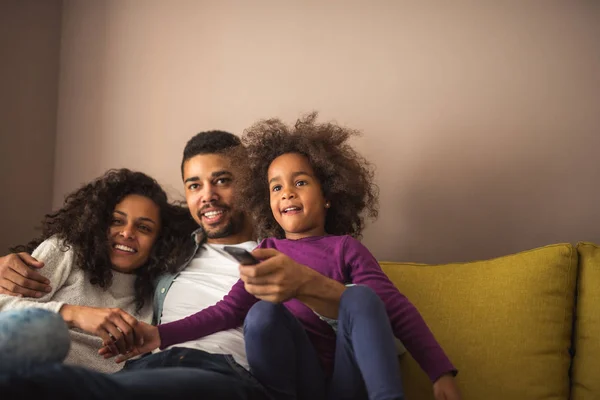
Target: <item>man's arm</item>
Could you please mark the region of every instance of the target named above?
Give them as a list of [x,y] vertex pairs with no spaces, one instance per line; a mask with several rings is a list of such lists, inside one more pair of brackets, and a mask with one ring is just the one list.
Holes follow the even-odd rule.
[[240,265],[240,275],[245,284],[246,291],[260,299],[276,303],[284,302],[292,298],[299,300],[321,316],[336,319],[338,314],[339,302],[342,294],[346,288],[343,284],[331,279],[308,267],[298,263],[279,251],[272,249],[255,249],[252,253],[255,257],[262,260],[260,264],[248,266]]
[[50,280],[34,270],[44,267],[44,263],[23,252],[24,253],[12,254],[0,257],[0,294],[38,298],[42,297],[42,295],[51,291]]

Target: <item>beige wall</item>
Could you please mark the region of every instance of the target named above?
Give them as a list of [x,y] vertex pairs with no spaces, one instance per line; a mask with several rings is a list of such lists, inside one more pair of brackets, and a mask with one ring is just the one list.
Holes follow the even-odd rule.
[[430,262],[484,258],[554,242],[588,240],[600,242],[600,163],[596,155],[600,146],[600,10],[597,2],[451,2],[433,6],[395,1],[256,1],[190,1],[134,0],[84,1],[65,0],[63,25],[54,196],[54,206],[59,205],[64,194],[110,167],[126,166],[151,173],[175,193],[180,192],[179,161],[185,141],[199,130],[224,129],[239,133],[258,118],[279,116],[291,122],[302,112],[319,110],[323,119],[334,120],[365,131],[355,145],[377,165],[377,179],[381,189],[381,218],[367,229],[364,240],[378,258]]
[[44,215],[51,210],[58,92],[59,47],[61,32],[61,0],[0,0],[0,120],[2,124],[0,137],[0,254],[5,254],[10,246],[24,243],[40,233],[34,229]]

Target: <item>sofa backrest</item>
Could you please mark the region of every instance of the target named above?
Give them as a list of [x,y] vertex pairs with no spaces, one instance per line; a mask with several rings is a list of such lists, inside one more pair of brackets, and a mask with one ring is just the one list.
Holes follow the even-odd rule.
[[572,400],[594,400],[600,399],[600,246],[587,242],[582,242],[577,245],[579,257],[579,271],[577,289],[577,300],[574,339],[575,354],[573,359],[572,380]]
[[[429,265],[406,263],[382,262],[382,268],[399,289],[414,303],[459,371],[457,378],[464,400],[507,400],[568,399],[570,391],[569,372],[571,361],[571,349],[578,261],[577,249],[571,244],[556,244],[490,260],[439,265]],[[407,400],[433,399],[431,384],[414,360],[408,354],[400,359]]]

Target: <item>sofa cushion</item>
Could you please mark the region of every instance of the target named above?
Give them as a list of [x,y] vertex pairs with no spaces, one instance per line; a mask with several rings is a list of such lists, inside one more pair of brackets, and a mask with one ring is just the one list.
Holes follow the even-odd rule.
[[574,338],[576,352],[573,360],[572,383],[572,400],[583,400],[600,399],[600,272],[600,246],[591,243],[583,242],[578,244],[577,248],[579,256],[579,272],[577,296],[577,311]]
[[[464,400],[505,400],[568,399],[571,335],[577,268],[577,251],[571,244],[556,244],[490,260],[440,265],[382,262],[382,268],[396,285],[416,306],[459,371],[457,378]],[[431,382],[408,353],[401,358],[403,380],[408,400],[433,399]]]

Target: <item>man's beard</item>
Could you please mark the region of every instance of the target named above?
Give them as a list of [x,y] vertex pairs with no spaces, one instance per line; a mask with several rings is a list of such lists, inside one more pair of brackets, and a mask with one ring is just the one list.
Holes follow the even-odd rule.
[[206,234],[207,239],[220,239],[225,238],[234,234],[235,232],[234,225],[233,221],[230,220],[227,224],[219,229],[215,230],[207,230],[203,225],[203,229]]

